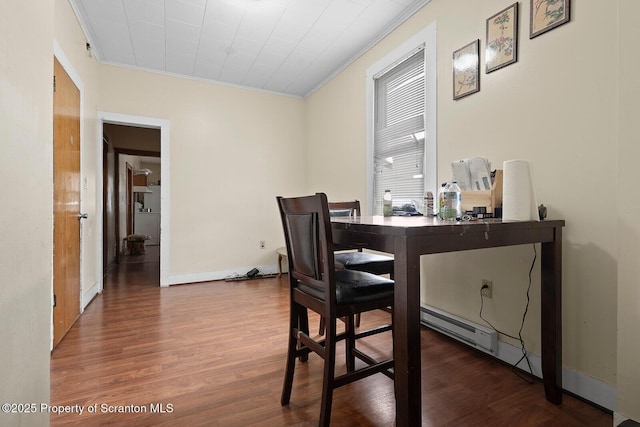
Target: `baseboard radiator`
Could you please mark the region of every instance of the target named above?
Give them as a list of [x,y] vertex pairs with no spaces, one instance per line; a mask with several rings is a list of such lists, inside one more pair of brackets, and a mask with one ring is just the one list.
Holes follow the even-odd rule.
[[497,356],[498,346],[497,331],[487,328],[454,315],[426,305],[422,305],[420,315],[422,324],[430,328],[447,335],[457,340],[494,356]]

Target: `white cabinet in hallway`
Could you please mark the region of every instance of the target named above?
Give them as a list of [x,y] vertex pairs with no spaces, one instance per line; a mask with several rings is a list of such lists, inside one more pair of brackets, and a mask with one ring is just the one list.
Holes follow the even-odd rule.
[[144,193],[144,202],[143,204],[145,209],[149,209],[153,212],[161,212],[161,189],[160,185],[148,185],[147,187],[150,192],[148,193]]
[[160,241],[160,212],[136,212],[135,215],[134,224],[135,234],[144,234],[150,236],[150,239],[145,241],[145,245],[159,245]]

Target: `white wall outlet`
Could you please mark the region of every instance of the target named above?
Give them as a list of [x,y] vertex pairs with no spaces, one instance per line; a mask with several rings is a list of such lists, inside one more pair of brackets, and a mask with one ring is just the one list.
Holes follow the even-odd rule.
[[492,294],[493,282],[489,280],[485,279],[482,279],[481,286],[481,295],[488,298],[492,298]]

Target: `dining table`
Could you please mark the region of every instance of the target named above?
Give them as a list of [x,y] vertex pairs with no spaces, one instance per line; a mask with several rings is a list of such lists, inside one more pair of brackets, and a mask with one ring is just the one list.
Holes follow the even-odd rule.
[[[546,399],[556,404],[562,403],[562,325],[561,302],[562,267],[562,230],[565,224],[565,220],[519,221],[508,221],[497,218],[445,221],[433,216],[356,216],[356,217],[331,217],[332,232],[334,243],[353,244],[357,246],[394,255],[394,269],[393,346],[395,382],[396,426],[419,426],[422,420],[420,317],[421,300],[420,293],[420,256],[431,254],[539,243],[541,247],[540,264],[541,355],[542,373]],[[495,267],[500,269],[500,262],[496,261]]]

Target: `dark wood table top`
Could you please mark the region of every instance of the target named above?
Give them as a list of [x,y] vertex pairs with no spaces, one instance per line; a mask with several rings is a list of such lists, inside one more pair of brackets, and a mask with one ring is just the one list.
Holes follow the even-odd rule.
[[[412,216],[394,216],[390,217],[376,216],[361,216],[356,218],[348,217],[335,217],[331,219],[334,232],[334,241],[339,242],[344,238],[342,231],[349,231],[348,241],[353,241],[355,234],[361,246],[393,253],[395,249],[381,241],[393,236],[410,238],[417,237],[425,241],[418,250],[422,254],[444,252],[542,242],[554,241],[554,229],[565,226],[565,220],[523,221],[504,221],[500,219],[489,219],[465,221],[445,221],[434,217]],[[385,237],[382,240],[372,235]]]
[[342,216],[331,217],[331,222],[338,223],[352,224],[388,227],[398,229],[412,229],[427,228],[431,230],[439,229],[443,232],[450,232],[461,227],[478,228],[480,227],[485,228],[495,225],[509,228],[536,227],[546,228],[551,227],[564,226],[565,220],[521,221],[509,221],[498,218],[494,218],[453,221],[442,220],[434,216],[393,216],[389,217],[377,216],[360,216],[356,217]]

